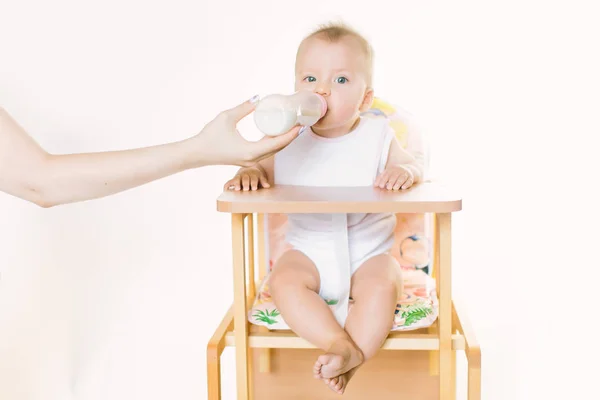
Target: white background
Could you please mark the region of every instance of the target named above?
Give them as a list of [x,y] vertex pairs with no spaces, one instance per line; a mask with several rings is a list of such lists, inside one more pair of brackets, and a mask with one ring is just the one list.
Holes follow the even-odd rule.
[[[378,95],[411,111],[424,127],[432,146],[435,176],[456,186],[464,198],[463,211],[455,216],[453,244],[454,294],[465,300],[483,351],[483,400],[591,397],[597,381],[597,321],[598,253],[598,197],[594,193],[599,165],[595,144],[600,133],[599,15],[595,1],[296,1],[80,1],[2,0],[0,6],[0,104],[49,151],[59,153],[122,149],[183,139],[199,131],[216,113],[256,94],[292,92],[294,52],[300,39],[318,24],[339,17],[363,32],[375,47],[375,88]],[[234,167],[213,167],[187,172],[110,198],[45,210],[0,194],[0,396],[1,400],[53,399],[205,399],[205,344],[232,299],[229,216],[215,212],[215,200]],[[234,385],[233,359],[227,350],[225,386]],[[249,137],[257,137],[250,118],[240,126]]]

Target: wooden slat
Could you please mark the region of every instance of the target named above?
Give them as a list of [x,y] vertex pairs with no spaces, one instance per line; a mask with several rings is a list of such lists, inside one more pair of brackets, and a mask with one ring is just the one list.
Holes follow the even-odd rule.
[[217,208],[219,212],[238,213],[371,213],[383,212],[406,213],[448,213],[458,211],[462,208],[462,202],[460,198],[438,183],[425,182],[405,191],[389,191],[371,187],[307,187],[278,185],[271,188],[254,191],[224,191],[217,201]]
[[451,214],[446,214],[438,214],[438,222],[437,226],[439,231],[439,269],[438,273],[439,289],[439,315],[438,319],[439,333],[439,354],[440,362],[439,364],[440,400],[453,400],[452,387],[452,323],[451,274]]
[[[314,345],[296,335],[290,331],[261,331],[249,334],[249,346],[252,348],[269,348],[306,349],[315,349]],[[400,335],[391,335],[386,340],[382,346],[382,350],[437,350],[439,347],[439,341],[436,334],[412,334],[404,333]],[[451,345],[453,349],[458,350],[464,349],[464,339],[462,335],[453,335],[451,338]],[[235,334],[232,332],[226,334],[226,346],[235,346]]]
[[232,249],[234,273],[234,327],[236,358],[237,390],[237,400],[248,400],[249,392],[248,353],[248,333],[247,310],[246,282],[244,230],[244,214],[232,214]]

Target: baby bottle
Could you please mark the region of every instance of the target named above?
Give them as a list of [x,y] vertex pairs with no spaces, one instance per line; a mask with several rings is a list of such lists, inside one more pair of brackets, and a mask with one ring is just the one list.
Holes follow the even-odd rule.
[[317,121],[323,117],[327,109],[327,104],[324,98],[318,94],[310,91],[303,90],[290,95],[273,94],[265,97],[258,104],[254,113],[254,118],[257,128],[264,134],[270,136],[276,136],[284,133],[292,129],[295,125],[308,126],[314,125]]

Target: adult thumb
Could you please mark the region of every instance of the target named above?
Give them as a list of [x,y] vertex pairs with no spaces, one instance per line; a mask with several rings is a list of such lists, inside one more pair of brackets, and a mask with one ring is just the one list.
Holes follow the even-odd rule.
[[255,96],[250,99],[244,102],[233,108],[226,111],[227,115],[231,118],[237,123],[252,112],[253,112],[259,99],[259,96]]
[[255,143],[259,144],[264,147],[262,150],[266,152],[271,152],[278,151],[282,149],[288,145],[297,137],[299,132],[302,127],[301,126],[297,126],[292,129],[286,133],[281,135],[257,142]]

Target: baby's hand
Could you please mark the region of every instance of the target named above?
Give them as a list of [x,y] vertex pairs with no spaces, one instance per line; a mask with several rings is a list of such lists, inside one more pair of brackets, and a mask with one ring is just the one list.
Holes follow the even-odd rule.
[[387,167],[375,180],[374,186],[384,189],[391,190],[408,189],[414,184],[414,175],[410,169],[401,165]]
[[269,188],[270,186],[267,178],[262,171],[255,167],[248,167],[240,170],[235,177],[228,181],[224,186],[224,190],[233,190],[238,191],[241,189],[244,191],[253,190],[257,190],[260,188]]

